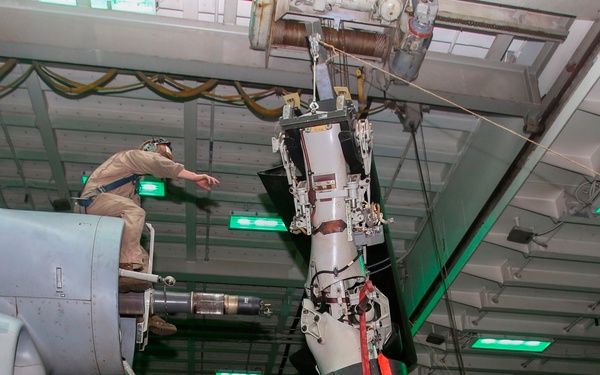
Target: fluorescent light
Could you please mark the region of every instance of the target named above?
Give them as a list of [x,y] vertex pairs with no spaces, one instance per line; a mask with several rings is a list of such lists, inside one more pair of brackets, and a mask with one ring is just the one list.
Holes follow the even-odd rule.
[[250,372],[224,371],[218,371],[217,370],[216,375],[263,375],[263,373],[261,372]]
[[262,216],[257,214],[253,215],[250,213],[245,214],[233,214],[230,216],[229,229],[249,230],[270,231],[289,231],[281,219],[276,217]]
[[138,194],[141,196],[145,196],[164,197],[166,194],[165,184],[164,181],[146,180],[141,180],[139,185],[139,189]]
[[476,349],[485,349],[496,350],[513,351],[536,352],[543,352],[553,341],[541,340],[528,340],[516,339],[494,338],[479,338],[476,342],[472,344],[471,348]]

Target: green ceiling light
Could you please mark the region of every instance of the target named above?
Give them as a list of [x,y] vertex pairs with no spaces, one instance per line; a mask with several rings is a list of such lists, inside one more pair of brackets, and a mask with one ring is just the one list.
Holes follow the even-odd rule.
[[165,182],[161,180],[150,179],[146,177],[140,181],[139,186],[138,195],[142,196],[165,197],[166,193]]
[[280,218],[266,215],[267,214],[262,215],[257,213],[243,212],[245,213],[232,213],[230,217],[229,229],[247,230],[270,231],[288,231],[288,229]]
[[216,375],[263,375],[263,373],[261,372],[245,372],[231,371],[217,370],[216,373]]
[[472,344],[471,348],[476,349],[483,349],[507,351],[537,352],[536,353],[542,352],[553,342],[546,340],[527,340],[515,339],[493,338],[480,338]]

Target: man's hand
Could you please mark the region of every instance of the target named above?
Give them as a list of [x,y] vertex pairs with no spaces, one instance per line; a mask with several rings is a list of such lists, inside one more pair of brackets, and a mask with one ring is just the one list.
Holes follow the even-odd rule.
[[219,184],[219,181],[215,178],[206,174],[196,174],[193,180],[199,187],[208,191],[212,190],[211,189],[211,185],[218,184]]
[[197,185],[197,186],[203,189],[210,191],[212,186],[210,185],[219,184],[219,181],[215,178],[209,175],[205,174],[199,174],[183,169],[179,173],[176,177],[194,181]]

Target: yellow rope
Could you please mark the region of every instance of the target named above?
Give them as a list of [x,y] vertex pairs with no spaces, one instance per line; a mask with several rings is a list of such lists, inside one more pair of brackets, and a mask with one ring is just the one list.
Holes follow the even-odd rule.
[[[40,77],[49,85],[65,93],[79,95],[88,93],[102,86],[112,80],[116,75],[118,71],[117,69],[110,69],[108,72],[98,79],[90,84],[84,85],[77,83],[50,71],[45,67],[37,62],[33,62],[33,65]],[[73,86],[72,88],[56,82],[57,78],[69,85]]]
[[33,70],[35,68],[31,65],[25,72],[14,81],[1,88],[0,89],[0,98],[8,94],[9,93],[23,82],[29,75]]
[[[238,103],[246,105],[263,116],[276,117],[281,114],[281,108],[271,110],[258,105],[256,101],[272,95],[289,94],[284,88],[275,87],[250,94],[244,91],[241,86],[237,87],[239,95],[220,95],[210,92],[218,82],[216,79],[211,79],[199,86],[194,88],[185,85],[168,76],[163,76],[164,82],[175,87],[178,91],[168,89],[159,80],[159,75],[155,74],[149,77],[138,71],[134,73],[141,82],[120,86],[108,87],[104,86],[118,74],[118,69],[111,69],[97,80],[89,84],[82,84],[54,72],[44,65],[34,61],[28,70],[13,82],[0,88],[0,96],[6,95],[23,82],[34,68],[46,84],[55,90],[69,95],[85,95],[93,93],[103,94],[107,93],[138,89],[143,87],[147,87],[161,95],[171,99],[182,100],[192,99],[203,96],[233,104]],[[0,80],[4,78],[14,67],[18,63],[17,59],[10,58],[0,68]]]
[[[230,102],[244,102],[242,95],[221,95],[215,94],[211,92],[206,92],[202,94],[205,96],[214,98]],[[277,89],[275,87],[270,89],[264,90],[251,94],[247,94],[253,99],[266,97],[276,93]],[[181,90],[191,90],[191,88],[177,81],[172,78],[167,76],[164,80]]]
[[564,159],[588,171],[597,176],[600,176],[600,172],[586,166],[567,156],[539,143],[532,140],[486,117],[464,107],[452,101],[437,94],[418,85],[406,80],[371,63],[358,57],[345,52],[325,42],[321,41],[319,42],[336,53],[340,53],[350,57],[383,73],[399,80],[406,84],[426,93],[455,107],[484,121],[492,124],[530,143]]
[[[40,63],[38,66],[46,74],[46,78],[60,81],[79,91],[75,92],[70,87],[65,93],[73,93],[77,94],[86,93],[92,89],[97,92],[108,91],[116,91],[129,90],[143,87],[143,83],[136,83],[122,86],[104,87],[105,84],[115,77],[117,73],[117,69],[111,69],[102,77],[93,83],[88,85],[82,85],[81,83],[71,80],[52,71]],[[66,87],[58,84],[53,86],[58,89],[62,90]]]
[[190,90],[180,91],[179,92],[168,89],[161,85],[157,83],[152,79],[148,78],[145,74],[139,71],[135,71],[136,76],[150,88],[154,90],[160,94],[165,95],[172,98],[181,99],[192,99],[197,97],[201,95],[205,92],[211,90],[219,81],[215,79],[211,79],[199,86],[191,89]]
[[281,116],[283,110],[283,106],[275,109],[268,109],[259,105],[245,92],[243,88],[239,82],[235,81],[234,84],[239,93],[242,97],[248,106],[254,110],[259,114],[266,117],[277,117]]
[[0,80],[4,78],[4,76],[10,72],[13,69],[17,62],[17,60],[13,58],[9,58],[3,65],[0,69]]
[[95,90],[98,92],[103,92],[107,91],[114,92],[131,90],[138,89],[144,87],[144,84],[141,82],[137,82],[139,83],[134,83],[126,85],[120,86],[103,87],[99,87]]

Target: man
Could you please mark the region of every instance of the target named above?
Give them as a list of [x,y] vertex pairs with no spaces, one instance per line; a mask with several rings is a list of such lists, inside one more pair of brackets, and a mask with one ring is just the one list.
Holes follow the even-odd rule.
[[[217,179],[206,174],[199,174],[186,170],[183,165],[173,161],[171,143],[163,138],[146,140],[138,149],[119,152],[108,159],[90,175],[81,193],[81,198],[76,201],[76,212],[96,215],[121,217],[124,221],[124,228],[121,242],[119,267],[123,269],[142,272],[147,271],[148,261],[148,254],[139,243],[145,224],[145,212],[140,206],[141,202],[137,190],[137,184],[142,175],[152,175],[159,178],[176,178],[194,181],[198,187],[207,190],[211,190],[211,185],[220,183]],[[130,278],[119,278],[119,292],[141,292],[150,287],[151,283],[146,281]],[[150,318],[149,324],[151,332],[164,335],[176,333],[175,326],[166,322],[155,315]]]

